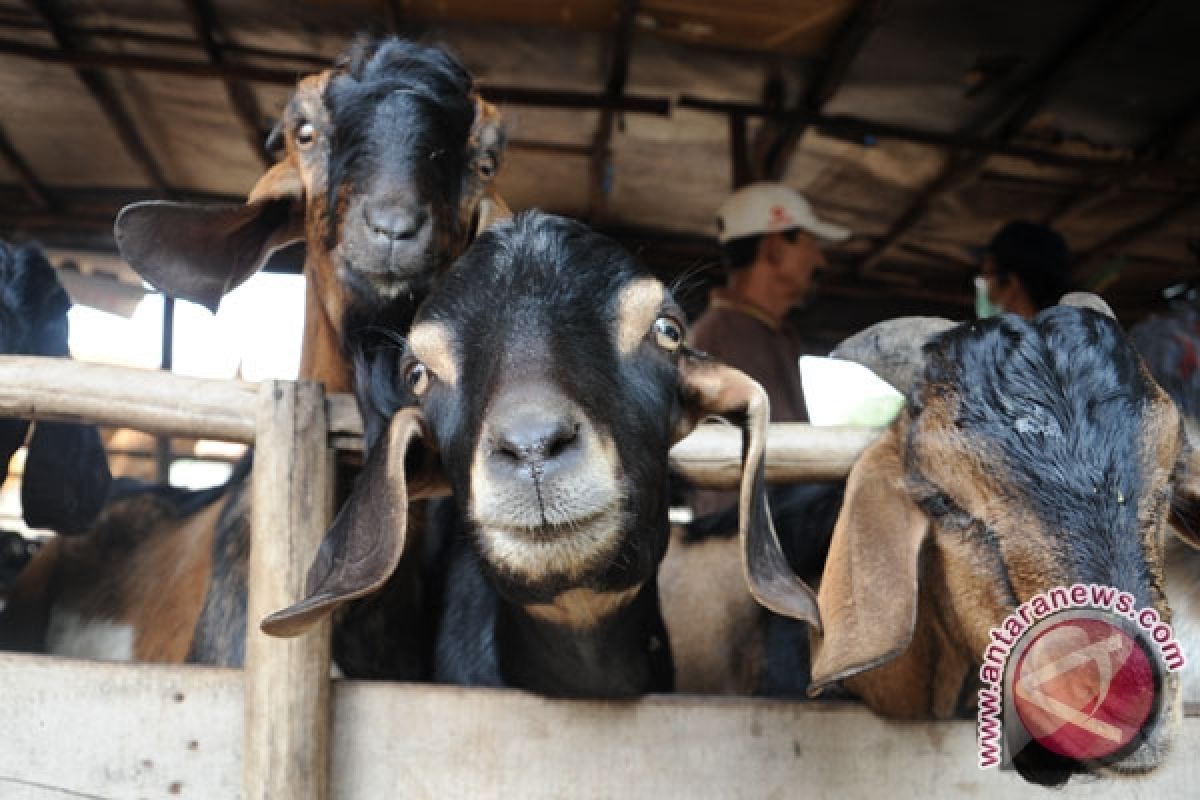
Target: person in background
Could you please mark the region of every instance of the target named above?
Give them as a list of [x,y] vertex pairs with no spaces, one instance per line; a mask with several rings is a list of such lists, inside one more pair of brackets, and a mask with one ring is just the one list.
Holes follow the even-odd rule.
[[[798,363],[802,351],[783,323],[788,312],[807,297],[817,271],[827,267],[821,245],[845,241],[852,234],[847,228],[819,219],[804,196],[782,184],[759,181],[737,190],[720,205],[715,222],[729,278],[726,286],[711,291],[708,309],[695,321],[688,340],[691,346],[747,373],[764,387],[770,400],[772,422],[805,422],[807,418]],[[692,498],[693,513],[698,516],[725,508],[737,500],[734,492],[696,491]]]
[[1071,255],[1064,238],[1050,227],[1021,220],[1006,223],[992,239],[985,250],[980,274],[976,279],[977,315],[981,318],[1008,311],[1030,320],[1038,311],[1056,304],[1060,298],[1071,290]]
[[[808,421],[798,362],[802,350],[785,328],[785,315],[807,297],[816,271],[826,266],[821,244],[847,240],[850,230],[819,219],[803,196],[779,183],[754,183],[731,194],[717,210],[717,231],[728,273],[727,286],[712,291],[708,308],[691,327],[688,344],[746,372],[763,386],[769,397],[772,422]],[[807,656],[807,625],[789,620],[772,624],[746,588],[738,540],[735,521],[728,530],[693,536],[683,529],[676,530],[659,574],[660,599],[675,662],[677,691],[697,693],[780,693],[761,672],[767,639],[793,641],[798,664]],[[692,490],[687,498],[695,518],[727,510],[738,501],[735,491]],[[804,683],[805,677],[797,670],[793,681]]]

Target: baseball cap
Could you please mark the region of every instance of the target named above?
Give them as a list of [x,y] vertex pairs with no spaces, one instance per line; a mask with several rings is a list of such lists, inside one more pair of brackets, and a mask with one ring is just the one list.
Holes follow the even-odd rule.
[[796,229],[805,230],[820,239],[832,242],[840,242],[850,238],[851,232],[848,228],[821,220],[815,215],[809,202],[799,193],[779,183],[760,182],[748,185],[736,191],[722,203],[717,212],[718,241],[723,244],[734,239]]

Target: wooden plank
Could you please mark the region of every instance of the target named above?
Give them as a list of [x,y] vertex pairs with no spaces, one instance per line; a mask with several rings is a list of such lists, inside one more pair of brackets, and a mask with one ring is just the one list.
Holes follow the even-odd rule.
[[[997,800],[1062,797],[1064,792],[1031,787],[1013,773],[979,770],[974,721],[900,723],[882,720],[861,708],[735,699],[659,696],[628,703],[549,700],[517,692],[467,690],[450,687],[409,688],[361,683],[340,687],[335,720],[334,782],[341,800],[387,797],[402,786],[407,797],[534,798],[710,798],[724,800],[756,800],[760,798],[818,798],[912,800],[948,797]],[[1176,742],[1173,757],[1154,775],[1141,781],[1072,783],[1066,796],[1082,791],[1090,798],[1149,798],[1194,796],[1200,762],[1187,756],[1200,744],[1200,720],[1189,718]],[[398,724],[408,735],[389,736],[383,732]]]
[[0,689],[5,719],[0,735],[0,797],[10,800],[101,798],[113,800],[178,797],[223,800],[239,796],[242,699],[240,673],[230,670],[152,666],[124,666],[0,653]]
[[[978,770],[973,721],[899,723],[880,720],[862,709],[749,699],[658,696],[624,703],[548,700],[520,692],[449,687],[337,681],[334,690],[333,797],[343,800],[404,796],[418,798],[722,798],[967,798],[1161,798],[1194,796],[1200,777],[1200,717],[1186,718],[1163,768],[1146,779],[1072,782],[1064,793],[1037,789],[1006,773]],[[241,672],[209,668],[117,665],[0,654],[0,697],[4,697],[5,721],[0,749],[0,795],[4,800],[182,798],[233,800],[240,796]]]
[[[39,357],[0,355],[0,416],[77,421],[136,428],[151,433],[252,443],[254,438],[258,390],[256,383],[236,380],[203,379],[156,371]],[[353,396],[338,394],[325,398],[330,433],[347,436],[348,449],[361,449],[362,422]]]
[[83,363],[61,359],[0,355],[0,416],[91,422],[136,428],[153,434],[184,435],[248,443],[253,441],[258,386],[245,381],[201,379],[154,371]]
[[[150,433],[253,443],[258,388],[245,381],[200,379],[154,371],[25,356],[0,356],[0,416],[89,422],[140,429]],[[878,429],[821,427],[800,423],[775,423],[770,426],[766,455],[767,480],[774,483],[843,478],[862,451],[878,436]],[[704,488],[736,488],[740,477],[741,439],[738,430],[723,424],[704,424],[675,446],[671,454],[673,464],[687,479]],[[331,447],[341,450],[361,451],[362,422],[352,395],[329,395],[324,402]],[[1200,450],[1193,456],[1195,469],[1200,469]]]
[[272,639],[258,629],[257,621],[303,596],[305,575],[333,515],[333,459],[327,447],[328,435],[322,386],[309,382],[268,381],[261,384],[253,484],[252,542],[248,568],[248,620],[245,667],[245,715],[243,745],[243,797],[247,800],[324,800],[329,797],[330,657],[330,624],[328,619],[303,636],[292,639]]
[[[820,427],[799,423],[776,423],[771,425],[766,446],[766,475],[768,482],[778,483],[805,480],[834,480],[845,477],[862,451],[879,436],[881,430],[869,428]],[[720,489],[737,488],[741,474],[741,430],[727,425],[704,425],[676,445],[671,452],[672,465],[698,487]]]

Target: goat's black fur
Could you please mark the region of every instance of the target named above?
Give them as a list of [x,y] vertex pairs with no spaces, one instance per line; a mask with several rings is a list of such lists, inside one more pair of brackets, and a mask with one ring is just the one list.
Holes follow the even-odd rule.
[[[325,221],[329,249],[337,242],[339,213],[348,213],[343,201],[347,195],[370,197],[386,188],[383,199],[394,203],[396,194],[433,215],[432,229],[442,240],[412,258],[395,277],[403,282],[392,299],[379,296],[370,280],[348,264],[338,272],[352,299],[342,320],[343,350],[349,359],[359,354],[353,372],[360,404],[375,396],[363,388],[365,361],[392,339],[388,331],[408,331],[416,308],[451,257],[448,243],[462,238],[458,213],[462,190],[475,175],[467,159],[468,141],[476,113],[470,76],[449,52],[395,38],[358,40],[343,57],[325,89],[323,100],[331,121]],[[220,520],[214,548],[213,584],[208,593],[189,659],[203,663],[241,664],[246,609],[245,563],[248,551],[248,484],[243,480],[230,482],[230,501]],[[412,635],[428,638],[424,621],[414,620],[416,631],[389,626],[384,596],[407,592],[398,579],[376,595],[353,603],[340,613],[333,635],[335,661],[350,677],[412,679],[428,675],[427,658],[411,640]],[[386,423],[375,408],[363,407],[369,445]],[[388,648],[383,634],[401,637],[404,644]]]
[[[531,213],[483,234],[438,284],[418,314],[416,325],[437,321],[452,332],[459,379],[454,387],[434,380],[420,403],[456,498],[439,504],[434,513],[441,548],[428,556],[439,575],[429,583],[432,593],[442,593],[434,677],[459,683],[518,686],[552,694],[621,696],[671,688],[673,672],[665,629],[658,612],[655,572],[667,546],[668,448],[681,412],[677,371],[671,356],[649,347],[623,357],[613,339],[619,291],[646,270],[611,240],[563,218]],[[550,381],[595,426],[613,439],[621,472],[623,529],[619,551],[605,565],[569,580],[558,574],[538,581],[497,570],[480,552],[465,499],[471,496],[471,464],[495,391],[525,375]],[[411,354],[395,345],[375,349],[369,371],[359,370],[360,405],[377,415],[366,420],[369,441],[377,438],[390,412],[414,399],[401,380]],[[607,593],[640,588],[631,603],[587,630],[537,620],[523,609],[528,604],[545,603],[577,585]]]
[[951,330],[930,342],[924,379],[912,391],[914,401],[928,384],[954,386],[959,398],[958,429],[1013,483],[1014,501],[1031,510],[1049,531],[1057,531],[1058,555],[1074,578],[1124,588],[1134,594],[1140,607],[1151,604],[1151,573],[1139,534],[1138,499],[1143,495],[1144,416],[1152,396],[1136,353],[1114,321],[1093,311],[1054,306],[1030,322],[1008,315]]
[[[445,242],[459,240],[463,235],[457,213],[467,174],[473,167],[468,162],[468,141],[475,116],[475,106],[471,98],[472,79],[462,65],[445,50],[394,38],[359,40],[349,49],[325,90],[324,100],[332,123],[326,206],[327,245],[332,251],[339,233],[340,198],[348,193],[369,195],[376,184],[401,185],[413,200],[428,204],[427,211],[434,216],[434,230],[441,231]],[[427,290],[444,258],[447,244],[436,243],[421,254],[420,263],[407,264],[401,288],[412,308]],[[343,270],[357,302],[370,306],[380,302],[369,283],[352,268]]]
[[[102,443],[95,426],[50,422],[36,422],[28,450],[22,489],[22,505],[26,523],[32,527],[47,528],[63,533],[79,533],[93,521],[104,503],[111,479]],[[72,305],[55,272],[39,248],[32,246],[12,246],[0,241],[0,353],[69,358],[67,313]],[[0,419],[0,464],[6,469],[15,451],[24,443],[30,424],[27,420]]]

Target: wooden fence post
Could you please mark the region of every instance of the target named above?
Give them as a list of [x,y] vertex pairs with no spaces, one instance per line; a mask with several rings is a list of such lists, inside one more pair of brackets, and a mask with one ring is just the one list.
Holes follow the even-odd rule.
[[253,474],[253,529],[248,571],[248,618],[245,667],[245,719],[243,749],[243,800],[325,800],[329,797],[330,705],[330,629],[328,621],[302,637],[286,640],[267,637],[257,627],[264,615],[291,604],[301,596],[308,567],[333,514],[333,453],[328,447],[328,431],[323,390],[320,384],[267,381],[260,388]]

